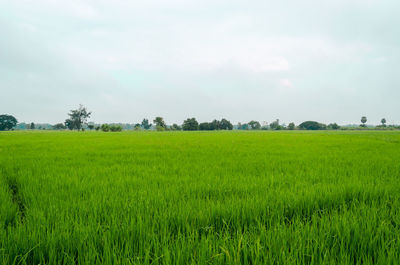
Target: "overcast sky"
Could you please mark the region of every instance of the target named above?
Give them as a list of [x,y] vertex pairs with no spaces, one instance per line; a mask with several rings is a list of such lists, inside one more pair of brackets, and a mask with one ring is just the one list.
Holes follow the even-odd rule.
[[369,123],[378,123],[383,116],[391,123],[400,123],[400,0],[248,0],[144,0],[138,1],[118,0],[58,1],[46,0],[25,1],[19,0],[0,0],[0,90],[1,94],[0,113],[12,114],[21,122],[64,122],[68,111],[82,104],[93,112],[92,122],[139,122],[144,118],[164,117],[167,123],[180,122],[189,117],[196,117],[200,122],[225,117],[235,123],[256,120],[270,122],[278,118],[284,123],[312,120],[323,122],[358,123],[362,115],[366,115]]

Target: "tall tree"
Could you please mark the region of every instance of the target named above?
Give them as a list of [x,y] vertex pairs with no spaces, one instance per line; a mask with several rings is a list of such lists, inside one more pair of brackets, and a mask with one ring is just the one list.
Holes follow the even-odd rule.
[[288,124],[288,129],[290,130],[294,130],[295,128],[295,124],[292,122]]
[[248,122],[248,124],[251,128],[253,130],[259,130],[261,128],[261,124],[257,121],[251,120],[253,121]]
[[79,104],[79,108],[75,110],[72,110],[67,114],[71,117],[68,119],[66,119],[65,124],[70,130],[77,129],[78,131],[82,129],[83,124],[85,124],[87,123],[87,119],[90,118],[91,112],[87,111],[87,110],[84,106],[80,105]]
[[142,128],[146,130],[150,129],[152,125],[153,124],[149,123],[148,119],[143,119],[142,123],[141,124]]
[[192,131],[197,130],[199,129],[199,125],[196,119],[194,118],[189,118],[187,119],[183,122],[182,129],[188,131]]
[[384,118],[381,119],[382,127],[386,127],[386,119]]
[[366,127],[367,117],[366,116],[362,116],[361,121],[362,125],[361,123],[361,127]]
[[157,127],[165,129],[166,128],[166,124],[162,117],[156,117],[153,121],[156,125]]
[[219,121],[215,119],[209,124],[210,131],[211,130],[219,130],[220,128],[220,121]]
[[230,121],[227,120],[223,118],[224,119],[221,119],[219,128],[223,130],[232,130],[233,128],[233,126]]
[[277,120],[271,123],[270,122],[270,127],[272,130],[276,130],[280,129],[279,119],[277,119]]
[[13,129],[17,124],[18,122],[16,118],[14,116],[5,114],[4,115],[0,115],[0,131],[9,130]]
[[30,129],[32,130],[35,129],[35,124],[32,122],[30,125]]

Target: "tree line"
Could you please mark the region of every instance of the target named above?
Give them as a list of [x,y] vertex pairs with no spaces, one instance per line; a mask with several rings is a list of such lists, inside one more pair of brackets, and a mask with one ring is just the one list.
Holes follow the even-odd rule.
[[[74,130],[82,131],[86,129],[108,132],[118,132],[124,129],[142,130],[173,131],[203,131],[226,130],[231,130],[235,129],[240,130],[331,130],[348,129],[350,128],[355,129],[358,127],[340,127],[337,123],[325,124],[314,121],[306,121],[296,126],[293,122],[287,124],[281,124],[278,119],[268,124],[261,125],[258,121],[252,120],[246,123],[239,123],[235,126],[228,120],[224,118],[220,120],[215,119],[209,122],[205,122],[199,123],[194,117],[185,119],[181,125],[175,123],[168,126],[162,117],[156,117],[153,121],[154,124],[150,123],[148,119],[144,118],[142,122],[123,127],[121,124],[95,124],[88,121],[92,113],[85,107],[81,105],[76,110],[72,110],[67,114],[68,116],[64,123],[58,123],[54,125],[50,125],[45,128],[41,127],[37,128],[33,122],[25,126],[25,129],[35,129]],[[0,131],[12,130],[17,126],[18,122],[14,116],[6,114],[0,115]],[[396,129],[400,129],[400,126],[391,125],[387,126],[385,117],[381,119],[381,124],[377,126],[367,126],[367,116],[362,116],[358,128],[362,129],[369,128],[375,128],[380,129],[385,128]]]

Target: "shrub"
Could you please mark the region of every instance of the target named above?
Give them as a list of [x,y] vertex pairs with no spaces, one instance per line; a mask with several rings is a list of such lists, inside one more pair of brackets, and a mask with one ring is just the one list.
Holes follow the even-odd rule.
[[66,129],[66,126],[65,125],[61,123],[59,123],[55,124],[52,128],[55,130],[62,130]]
[[120,125],[111,125],[110,127],[110,131],[115,132],[121,132],[122,130],[122,126]]
[[164,131],[167,129],[165,127],[158,125],[156,125],[156,130],[159,131]]
[[102,124],[101,126],[101,130],[104,132],[108,132],[110,130],[110,126],[107,124]]

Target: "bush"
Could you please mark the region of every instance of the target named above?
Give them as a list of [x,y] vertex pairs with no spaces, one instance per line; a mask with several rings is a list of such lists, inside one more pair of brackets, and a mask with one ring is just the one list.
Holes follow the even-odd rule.
[[114,132],[118,132],[122,131],[122,127],[121,125],[117,125],[111,124],[113,125],[106,124],[102,124],[100,128],[103,132],[110,132],[108,131]]
[[122,130],[122,126],[120,125],[111,125],[110,127],[110,131],[115,132],[121,132]]
[[159,131],[165,131],[166,129],[166,128],[160,125],[156,125],[156,130]]
[[101,130],[104,132],[108,132],[110,130],[110,126],[107,124],[102,124],[101,126]]
[[59,123],[55,124],[52,128],[55,130],[62,130],[66,129],[66,126],[65,125],[61,123]]

